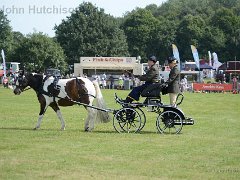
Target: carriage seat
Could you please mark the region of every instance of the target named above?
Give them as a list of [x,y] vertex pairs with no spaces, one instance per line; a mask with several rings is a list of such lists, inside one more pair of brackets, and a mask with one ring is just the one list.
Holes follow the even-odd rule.
[[167,88],[166,84],[156,83],[152,84],[151,84],[144,89],[141,93],[141,96],[144,97],[159,98],[161,97],[161,92],[164,96],[164,94],[167,94]]

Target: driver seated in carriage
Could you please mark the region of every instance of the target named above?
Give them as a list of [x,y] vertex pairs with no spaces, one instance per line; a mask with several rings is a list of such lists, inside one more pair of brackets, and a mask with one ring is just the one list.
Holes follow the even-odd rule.
[[160,82],[159,77],[159,71],[157,66],[156,65],[157,60],[155,56],[152,56],[148,58],[148,66],[149,68],[146,74],[139,76],[134,75],[142,81],[146,82],[140,86],[135,87],[128,95],[125,100],[121,100],[119,101],[122,105],[126,106],[134,101],[139,101],[140,96],[144,97],[148,97],[147,98],[144,103],[147,103],[148,100],[152,98],[155,99],[159,99],[160,97],[160,92],[163,96],[164,95],[169,93],[170,99],[170,105],[172,106],[176,106],[176,102],[178,98],[179,92],[180,94],[179,86],[179,82],[180,72],[178,71],[177,64],[178,62],[175,57],[169,57],[168,60],[169,65],[171,69],[169,76],[169,79],[165,82]]
[[121,101],[126,104],[126,103],[130,103],[134,101],[138,101],[143,91],[148,87],[153,84],[158,83],[159,83],[159,69],[157,65],[156,64],[157,60],[155,56],[150,56],[148,59],[148,71],[143,75],[133,75],[137,78],[142,81],[145,81],[145,83],[141,85],[134,88],[133,89],[128,95],[125,100]]

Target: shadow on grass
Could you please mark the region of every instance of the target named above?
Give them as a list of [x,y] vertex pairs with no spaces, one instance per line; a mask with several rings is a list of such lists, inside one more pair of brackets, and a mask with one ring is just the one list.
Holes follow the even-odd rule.
[[37,129],[37,130],[33,128],[17,127],[0,127],[0,130],[5,130],[20,131],[37,131],[35,132],[42,131],[57,131],[62,132],[60,131],[65,132],[74,132],[89,133],[104,133],[108,134],[117,133],[116,131],[112,130],[108,131],[106,130],[100,131],[102,130],[94,130],[90,132],[85,131],[81,129],[68,129],[64,130],[56,129],[43,129],[45,128],[41,129],[43,128]]
[[160,133],[152,131],[144,131],[133,133],[134,132],[130,133],[125,132],[119,133],[118,132],[114,130],[108,131],[103,131],[97,130],[99,131],[93,131],[90,133],[100,133],[113,134],[111,133],[116,134],[136,134],[140,135],[149,134],[157,134],[162,135]]
[[119,134],[114,130],[94,130],[90,132],[87,132],[83,130],[80,132],[92,133],[96,133],[109,134]]
[[21,130],[28,131],[26,130],[30,131],[28,130],[33,131],[35,130],[32,128],[27,128],[13,127],[0,127],[0,130]]
[[[0,127],[0,130],[4,130],[21,131],[31,131],[42,132],[46,131],[47,132],[51,131],[58,132],[79,132],[84,133],[101,134],[128,134],[127,132],[119,133],[114,130],[94,130],[90,132],[85,131],[81,129],[67,129],[63,131],[64,130],[56,129],[38,129],[36,130],[32,128],[16,127]],[[167,134],[169,133],[162,134],[158,132],[154,131],[139,131],[141,132],[133,133],[128,133],[131,134],[143,135],[148,134],[156,134],[160,136],[169,135],[180,135],[183,133],[181,132],[177,134]]]

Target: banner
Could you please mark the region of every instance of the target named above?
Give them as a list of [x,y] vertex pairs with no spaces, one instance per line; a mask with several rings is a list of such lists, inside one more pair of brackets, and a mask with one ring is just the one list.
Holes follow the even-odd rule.
[[233,89],[233,85],[231,84],[213,84],[197,83],[193,83],[193,90],[196,91],[207,91],[205,90],[210,91],[232,91]]
[[194,60],[199,71],[200,71],[200,65],[198,52],[195,46],[193,45],[191,45],[191,48]]
[[219,70],[218,69],[222,64],[222,63],[218,61],[218,57],[216,53],[214,53],[216,52],[212,53],[213,59],[213,69]]
[[3,50],[2,48],[1,53],[3,60],[3,67],[4,75],[4,79],[6,76],[6,68],[5,55]]
[[178,61],[178,68],[180,71],[180,58],[178,49],[176,45],[174,44],[172,44],[173,55]]

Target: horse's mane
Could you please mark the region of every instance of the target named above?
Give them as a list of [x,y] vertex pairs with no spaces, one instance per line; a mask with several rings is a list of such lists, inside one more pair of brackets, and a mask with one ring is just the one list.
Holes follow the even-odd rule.
[[43,79],[43,75],[41,74],[30,73],[28,76],[28,77],[30,81],[29,83],[30,87],[32,87],[34,90],[39,91],[42,87]]
[[43,80],[43,75],[41,74],[33,74],[33,75],[38,82],[42,82]]

